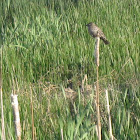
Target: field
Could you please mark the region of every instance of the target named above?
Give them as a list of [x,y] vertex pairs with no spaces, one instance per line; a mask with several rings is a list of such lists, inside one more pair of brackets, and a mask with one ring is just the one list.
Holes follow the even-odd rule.
[[[13,113],[11,105],[11,93],[17,94],[19,103],[22,132],[22,139],[27,140],[32,139],[32,121],[31,106],[33,104],[34,118],[34,134],[36,139],[41,140],[60,140],[64,138],[64,140],[92,140],[97,139],[96,132],[97,117],[96,114],[95,100],[96,66],[94,62],[94,48],[95,40],[89,35],[86,24],[92,21],[100,27],[104,32],[111,44],[105,45],[101,40],[100,45],[100,62],[99,73],[100,95],[100,104],[102,131],[102,140],[109,140],[108,116],[107,114],[105,90],[108,89],[112,123],[113,135],[117,140],[140,140],[140,49],[140,4],[139,0],[75,0],[14,0],[2,0],[0,7],[0,31],[1,37],[0,44],[1,58],[3,85],[2,84],[3,95],[5,127],[6,139],[15,140],[15,134]],[[84,92],[80,89],[84,87]],[[0,136],[2,131],[0,127]],[[31,104],[31,97],[33,102]]]

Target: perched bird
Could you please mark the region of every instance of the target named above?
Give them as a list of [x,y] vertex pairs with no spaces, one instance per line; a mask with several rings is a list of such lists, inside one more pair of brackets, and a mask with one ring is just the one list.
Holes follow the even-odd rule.
[[104,34],[100,28],[95,25],[95,24],[91,22],[92,23],[88,23],[86,26],[88,27],[88,30],[91,36],[95,38],[96,37],[100,37],[101,41],[102,39],[103,41],[106,45],[110,43],[109,42],[106,38]]

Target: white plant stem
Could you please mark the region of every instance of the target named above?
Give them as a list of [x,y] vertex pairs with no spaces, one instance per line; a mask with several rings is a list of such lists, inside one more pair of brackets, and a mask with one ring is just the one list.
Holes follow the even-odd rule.
[[18,140],[21,140],[21,131],[20,118],[19,112],[18,103],[17,95],[15,95],[11,94],[11,99],[13,111],[14,117],[15,128],[16,134]]
[[110,135],[110,139],[113,140],[112,130],[111,119],[110,110],[109,103],[108,92],[109,91],[105,90],[106,94],[107,106],[108,115],[109,123],[109,129]]

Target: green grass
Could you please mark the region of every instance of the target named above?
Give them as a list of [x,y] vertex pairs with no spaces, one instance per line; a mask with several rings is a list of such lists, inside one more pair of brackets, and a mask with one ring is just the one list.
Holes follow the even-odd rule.
[[[124,140],[129,139],[140,140],[140,134],[138,130],[140,129],[140,113],[139,109],[140,105],[140,41],[140,35],[139,31],[140,21],[140,4],[138,0],[117,0],[100,0],[96,1],[92,0],[62,0],[58,1],[52,0],[16,0],[15,2],[12,0],[2,0],[0,10],[0,19],[1,44],[3,51],[3,88],[6,135],[7,139],[14,139],[15,137],[13,122],[13,116],[10,101],[10,97],[12,90],[19,95],[20,114],[23,133],[22,134],[23,139],[32,139],[31,122],[31,112],[30,105],[31,89],[33,93],[34,114],[36,133],[37,139],[61,139],[61,129],[63,129],[64,139],[68,140],[79,139],[97,139],[95,128],[96,122],[96,113],[94,100],[80,93],[80,84],[86,73],[88,77],[88,84],[93,86],[96,81],[96,68],[93,55],[94,49],[94,40],[90,36],[85,25],[93,20],[104,32],[111,44],[106,47],[101,40],[100,47],[100,65],[99,69],[101,93],[100,101],[101,103],[102,129],[102,139],[109,139],[105,94],[104,89],[108,89],[109,93],[113,132],[115,138]],[[77,94],[77,98],[74,104],[74,115],[71,114],[70,101],[65,96],[64,88],[71,87]],[[90,91],[91,96],[95,95],[94,91]],[[87,101],[85,104],[83,100]],[[56,90],[53,86],[57,87]],[[1,128],[0,133],[1,136]]]

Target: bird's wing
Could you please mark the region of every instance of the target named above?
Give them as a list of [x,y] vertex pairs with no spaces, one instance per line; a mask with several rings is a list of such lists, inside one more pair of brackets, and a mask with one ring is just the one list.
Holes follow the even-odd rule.
[[100,28],[98,31],[98,33],[99,37],[106,38],[104,34]]

